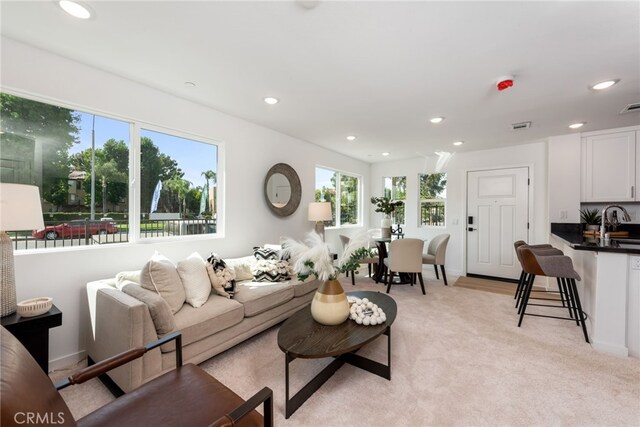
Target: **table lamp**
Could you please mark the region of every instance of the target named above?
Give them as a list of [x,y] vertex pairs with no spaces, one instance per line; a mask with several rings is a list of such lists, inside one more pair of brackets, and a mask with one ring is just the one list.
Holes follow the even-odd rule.
[[308,216],[308,220],[316,222],[315,226],[315,230],[322,238],[324,241],[324,221],[332,220],[331,202],[313,202],[309,203]]
[[30,185],[0,183],[0,316],[3,317],[16,312],[16,293],[13,248],[13,242],[5,231],[20,231],[44,228],[41,200],[38,187]]

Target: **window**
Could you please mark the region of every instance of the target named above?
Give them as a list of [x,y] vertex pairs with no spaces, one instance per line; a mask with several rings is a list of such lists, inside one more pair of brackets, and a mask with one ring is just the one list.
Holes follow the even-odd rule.
[[446,173],[436,173],[432,174],[419,174],[420,202],[420,226],[445,226],[446,198],[446,194],[447,178]]
[[145,129],[141,129],[140,161],[141,167],[140,192],[141,220],[140,237],[159,237],[215,233],[217,228],[217,208],[216,204],[217,186],[217,145],[211,144]]
[[[132,128],[139,125],[31,100],[0,92],[0,182],[36,185],[40,188],[45,226],[44,230],[9,230],[17,250],[128,242],[139,237],[165,236],[215,233],[217,229],[217,179],[218,150],[217,145],[141,129],[140,158],[130,159]],[[129,176],[130,160],[140,172],[140,214],[129,219],[129,208],[135,204],[130,200],[129,185],[136,177]],[[156,187],[160,187],[153,215],[169,217],[153,219],[151,211]],[[133,236],[129,233],[131,224],[140,225],[141,234]]]
[[400,225],[405,224],[405,211],[406,189],[406,176],[397,176],[395,177],[384,177],[384,196],[392,200],[398,200],[403,202],[403,204],[397,207],[391,216],[392,223]]
[[[315,201],[323,202],[321,201],[331,202],[332,212],[332,220],[325,222],[325,226],[335,226],[356,225],[360,223],[360,178],[350,174],[318,167],[316,169],[316,180]],[[340,201],[338,205],[336,202],[336,195],[340,194]]]

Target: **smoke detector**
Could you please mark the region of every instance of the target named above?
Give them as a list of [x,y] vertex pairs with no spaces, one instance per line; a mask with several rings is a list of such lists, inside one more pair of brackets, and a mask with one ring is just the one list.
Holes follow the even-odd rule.
[[506,76],[499,77],[496,82],[496,84],[498,91],[502,91],[509,88],[513,86],[514,82],[514,76],[510,75],[506,75]]

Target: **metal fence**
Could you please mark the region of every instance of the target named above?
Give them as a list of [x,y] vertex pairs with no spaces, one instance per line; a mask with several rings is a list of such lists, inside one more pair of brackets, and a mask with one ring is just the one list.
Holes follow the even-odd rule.
[[[124,243],[129,241],[129,228],[128,221],[103,221],[105,222],[85,220],[66,223],[54,222],[45,222],[45,231],[39,238],[33,237],[30,231],[11,231],[7,233],[14,243],[14,250],[53,248]],[[206,234],[215,233],[217,229],[215,219],[176,219],[174,220],[142,220],[140,224],[140,238],[148,238]],[[64,224],[72,224],[65,228]],[[47,231],[51,231],[47,237]]]
[[438,226],[445,226],[445,208],[444,204],[440,203],[422,203],[420,211],[421,225]]

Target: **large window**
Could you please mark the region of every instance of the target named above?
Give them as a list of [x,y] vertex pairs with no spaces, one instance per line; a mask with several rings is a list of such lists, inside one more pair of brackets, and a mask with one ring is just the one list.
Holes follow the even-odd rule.
[[405,224],[405,211],[406,189],[406,176],[397,176],[395,177],[384,177],[384,197],[388,198],[392,200],[402,201],[403,203],[397,207],[391,216],[392,223],[400,225]]
[[447,178],[446,173],[436,173],[432,174],[419,174],[420,220],[420,226],[445,226],[446,198],[446,194]]
[[[140,227],[142,237],[211,233],[216,231],[216,198],[217,146],[141,129],[140,158],[130,159],[132,128],[139,125],[31,100],[0,92],[0,182],[36,185],[40,190],[45,226],[42,230],[7,230],[14,241],[16,249],[50,248],[127,242],[138,237],[130,234],[130,227]],[[135,204],[130,199],[130,183],[135,182],[136,176],[130,176],[130,161],[140,172],[141,190],[140,203],[142,214],[130,219],[130,211]],[[155,190],[159,186],[156,215],[170,214],[168,218],[152,218],[151,209]]]
[[[321,202],[330,202],[332,209],[332,220],[325,222],[325,226],[333,226],[356,225],[360,223],[360,178],[347,173],[316,167],[316,181],[315,200]],[[336,195],[340,195],[339,203],[336,202]]]

